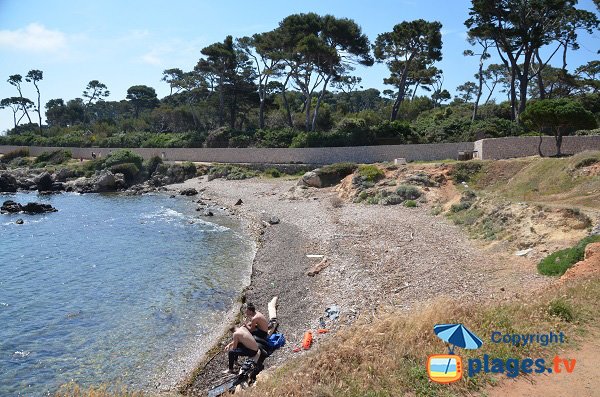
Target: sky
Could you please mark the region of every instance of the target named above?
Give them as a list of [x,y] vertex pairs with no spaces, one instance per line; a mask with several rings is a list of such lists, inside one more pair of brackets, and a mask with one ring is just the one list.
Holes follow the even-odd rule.
[[[32,69],[42,70],[44,79],[40,83],[42,108],[49,99],[62,98],[66,101],[80,96],[90,80],[98,80],[107,85],[111,93],[107,100],[124,100],[128,88],[134,85],[147,85],[155,88],[160,98],[169,94],[169,86],[161,81],[163,69],[177,68],[190,71],[201,56],[200,51],[203,47],[222,40],[228,35],[240,37],[271,30],[289,14],[312,12],[354,19],[373,42],[379,33],[391,31],[395,24],[420,18],[431,21],[437,20],[443,24],[443,60],[435,65],[444,71],[444,87],[452,93],[458,85],[474,78],[478,64],[478,59],[461,55],[468,47],[464,22],[467,18],[471,0],[308,0],[301,1],[189,0],[52,0],[0,0],[0,99],[17,95],[16,88],[5,82],[10,75],[17,74],[24,76]],[[600,32],[592,35],[580,34],[581,49],[569,55],[569,69],[598,58]],[[386,65],[379,64],[369,68],[358,68],[354,74],[362,77],[362,87],[384,90],[383,78],[388,75]],[[12,111],[0,109],[0,133],[13,127]],[[32,84],[24,83],[24,95],[35,101],[38,97]],[[591,0],[579,0],[579,8],[597,11]]]

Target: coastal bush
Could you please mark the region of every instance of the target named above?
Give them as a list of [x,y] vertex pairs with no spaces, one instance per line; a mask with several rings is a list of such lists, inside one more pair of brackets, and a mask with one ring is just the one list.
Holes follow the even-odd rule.
[[116,164],[108,169],[114,174],[118,173],[122,173],[125,177],[125,181],[129,184],[133,184],[140,171],[136,164],[130,163],[124,163],[122,164]]
[[384,172],[378,167],[374,165],[360,165],[358,168],[358,174],[363,181],[372,182],[372,183],[376,182],[381,179],[385,176]]
[[158,156],[154,156],[145,162],[144,166],[147,171],[149,176],[151,176],[163,162],[162,158]]
[[196,176],[197,172],[197,170],[195,164],[189,161],[188,161],[181,163],[181,166],[183,170],[186,177],[191,178]]
[[415,200],[419,198],[423,193],[417,188],[413,186],[405,185],[400,185],[396,190],[396,194],[401,197],[405,200]]
[[219,178],[224,178],[228,180],[241,180],[251,178],[257,176],[257,172],[246,168],[227,164],[218,164],[220,165],[211,166],[208,171],[208,181]]
[[324,166],[316,170],[315,171],[320,178],[323,186],[324,187],[335,185],[348,175],[352,174],[356,170],[357,166],[355,163],[344,162],[340,163],[336,163]]
[[402,198],[404,200],[413,200],[417,199],[421,197],[422,193],[419,189],[413,186],[407,185],[400,185],[396,190],[396,194]]
[[568,322],[572,322],[574,318],[574,311],[572,306],[569,302],[562,298],[557,298],[552,300],[549,305],[547,310],[549,315],[557,317],[564,321]]
[[47,164],[51,164],[55,165],[64,163],[68,161],[72,158],[72,153],[68,150],[59,150],[51,152],[44,152],[37,157],[34,162],[36,164],[44,163]]
[[579,261],[583,260],[586,246],[590,243],[600,242],[600,235],[595,235],[593,236],[589,236],[581,240],[573,247],[557,251],[549,255],[540,261],[537,266],[538,272],[543,275],[554,276],[561,276],[572,266]]
[[273,167],[269,168],[264,170],[264,174],[274,178],[279,178],[282,174],[279,170]]
[[574,166],[575,170],[576,169],[587,167],[597,163],[600,162],[600,159],[596,157],[589,157],[581,160],[577,162]]
[[17,149],[6,153],[0,158],[0,162],[4,163],[8,163],[17,158],[28,157],[29,155],[29,150],[26,148],[20,148],[22,149]]
[[403,203],[405,200],[404,198],[396,194],[390,194],[388,195],[384,195],[384,196],[380,198],[379,203],[383,205],[395,205]]
[[451,205],[450,210],[451,213],[455,213],[469,209],[471,207],[472,203],[467,201],[462,201],[458,203],[456,203]]
[[31,165],[31,160],[25,157],[18,157],[11,160],[8,164],[9,166],[13,168],[22,167],[27,167]]
[[138,169],[142,169],[143,160],[142,156],[130,150],[126,149],[121,149],[109,154],[103,162],[103,168],[109,168],[115,165],[120,164],[131,163],[135,164]]
[[482,169],[483,164],[480,162],[467,161],[469,162],[461,162],[454,164],[450,172],[450,176],[456,183],[469,182],[475,178],[479,174]]
[[412,200],[407,200],[404,202],[404,206],[409,208],[413,208],[418,206],[417,205],[416,201]]

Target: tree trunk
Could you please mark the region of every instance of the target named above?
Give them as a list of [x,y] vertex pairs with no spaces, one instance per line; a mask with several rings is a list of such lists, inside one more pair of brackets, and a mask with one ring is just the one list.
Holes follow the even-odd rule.
[[264,118],[264,114],[265,102],[264,97],[260,99],[259,112],[259,127],[260,129],[264,129],[265,125]]
[[305,131],[310,131],[311,124],[310,121],[311,100],[311,97],[310,92],[306,92],[305,95]]
[[557,151],[556,156],[559,157],[562,155],[561,151],[562,141],[563,139],[562,132],[560,129],[560,127],[558,127],[555,132],[555,137],[556,147]]
[[490,89],[490,92],[485,101],[484,105],[487,105],[489,102],[492,96],[495,89],[496,84],[497,86],[497,80],[492,86]]
[[288,82],[290,78],[290,74],[289,73],[283,85],[282,94],[284,105],[286,110],[287,122],[290,128],[293,128],[293,122],[289,105],[286,94],[286,87]]
[[517,117],[525,111],[527,98],[528,78],[524,71],[524,73],[520,76],[519,81],[519,103]]
[[543,134],[544,133],[540,132],[538,148],[538,153],[540,157],[544,157],[544,156],[541,150],[542,145],[543,141]]
[[324,80],[324,84],[320,94],[318,98],[313,116],[312,124],[311,127],[311,131],[315,131],[316,130],[316,126],[318,115],[319,110],[321,102],[326,92],[326,88],[331,76],[329,76]]
[[513,121],[517,121],[516,102],[516,72],[513,67],[512,69],[511,67],[511,79],[510,83],[511,83],[510,91],[511,113],[511,120]]
[[406,94],[406,84],[409,67],[413,58],[415,54],[413,52],[410,56],[404,67],[400,84],[398,87],[399,91],[398,90],[398,95],[396,99],[392,108],[392,112],[391,114],[390,121],[395,121],[401,104]]
[[[480,60],[479,67],[479,74],[478,72],[479,80],[478,89],[474,105],[473,111],[472,118],[471,122],[474,122],[477,116],[479,102],[482,95],[483,79],[483,73],[482,75],[483,67],[483,55],[482,55]],[[484,53],[485,55],[485,50]]]
[[519,97],[519,102],[518,113],[517,117],[525,111],[527,99],[527,92],[529,80],[529,72],[531,64],[532,56],[533,54],[530,52],[526,52],[521,72],[519,78],[519,90],[520,88]]
[[219,126],[223,126],[224,122],[224,97],[222,81],[223,83],[223,78],[221,75],[219,78],[219,115],[218,113],[219,121]]
[[42,127],[41,112],[40,107],[41,97],[39,89],[34,79],[34,85],[36,89],[38,96],[37,106],[37,110],[39,121],[39,127],[40,135],[42,132]]

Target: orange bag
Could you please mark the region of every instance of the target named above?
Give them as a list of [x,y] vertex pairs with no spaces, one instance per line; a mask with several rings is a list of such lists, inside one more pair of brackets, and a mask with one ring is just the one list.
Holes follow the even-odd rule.
[[302,346],[304,350],[308,350],[310,347],[312,343],[313,336],[311,331],[306,331],[308,332],[305,332],[302,342]]

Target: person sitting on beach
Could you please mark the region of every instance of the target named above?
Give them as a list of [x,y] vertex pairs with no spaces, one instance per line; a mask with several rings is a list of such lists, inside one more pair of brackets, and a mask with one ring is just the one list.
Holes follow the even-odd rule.
[[264,340],[268,339],[268,321],[264,315],[256,310],[255,306],[251,303],[246,304],[246,314],[248,321],[246,326],[251,333],[253,335]]
[[229,367],[224,373],[235,373],[233,367],[239,356],[245,356],[250,357],[253,361],[257,362],[260,357],[259,346],[250,331],[245,327],[231,327],[230,330],[233,333],[232,340],[223,350],[228,351]]

